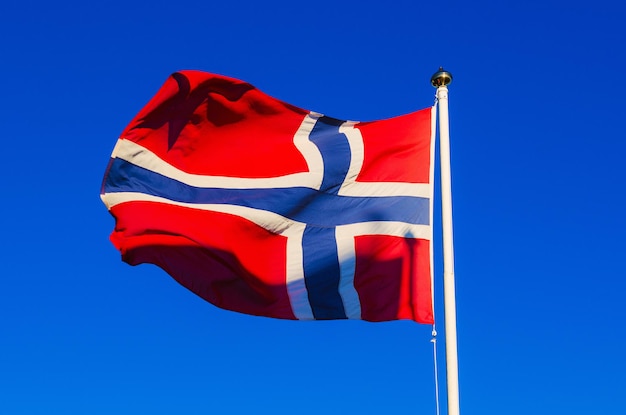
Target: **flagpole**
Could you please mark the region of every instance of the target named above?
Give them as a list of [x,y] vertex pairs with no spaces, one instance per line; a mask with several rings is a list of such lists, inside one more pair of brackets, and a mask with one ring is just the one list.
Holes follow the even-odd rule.
[[451,179],[450,166],[449,122],[448,113],[448,91],[447,86],[452,80],[452,74],[440,68],[431,78],[432,85],[437,88],[436,94],[439,112],[440,167],[441,177],[442,220],[443,236],[444,280],[444,303],[446,346],[446,366],[448,415],[460,415],[459,400],[457,340],[454,268],[452,213]]

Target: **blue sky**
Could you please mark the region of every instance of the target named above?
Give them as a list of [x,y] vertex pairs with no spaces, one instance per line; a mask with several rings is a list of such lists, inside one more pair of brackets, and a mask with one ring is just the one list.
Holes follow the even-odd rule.
[[[626,359],[624,241],[624,141],[625,7],[619,2],[539,1],[518,2],[320,1],[315,2],[183,1],[61,2],[9,1],[0,6],[0,117],[3,141],[0,298],[0,414],[271,414],[400,413],[435,414],[430,327],[407,322],[288,322],[241,315],[220,310],[194,296],[156,267],[124,265],[108,239],[114,222],[99,199],[99,187],[110,153],[120,132],[174,70],[198,69],[244,79],[271,95],[296,105],[343,119],[371,120],[402,114],[432,105],[435,90],[429,84],[430,75],[442,64],[454,74],[450,102],[461,408],[462,414],[624,413]],[[439,332],[443,332],[440,285],[437,281]],[[441,244],[436,242],[437,278],[441,276]],[[443,337],[438,352],[443,377]]]

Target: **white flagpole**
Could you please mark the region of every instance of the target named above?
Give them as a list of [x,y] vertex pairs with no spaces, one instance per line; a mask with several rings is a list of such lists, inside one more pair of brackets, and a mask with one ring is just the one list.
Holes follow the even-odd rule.
[[450,168],[449,121],[448,116],[448,91],[447,86],[452,80],[452,75],[441,68],[431,78],[432,85],[437,88],[436,94],[438,103],[439,115],[440,162],[441,180],[442,218],[443,238],[444,280],[444,312],[445,316],[447,385],[448,415],[459,415],[458,357],[457,349],[456,312],[455,292],[452,211],[451,179]]

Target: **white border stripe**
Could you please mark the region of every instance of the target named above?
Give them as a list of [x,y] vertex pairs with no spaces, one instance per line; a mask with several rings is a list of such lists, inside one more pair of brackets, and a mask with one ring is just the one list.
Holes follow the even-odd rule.
[[314,320],[314,316],[312,311],[304,278],[302,241],[304,229],[304,226],[298,227],[288,239],[287,246],[287,251],[286,284],[292,310],[296,318],[300,320]]
[[[303,120],[300,126],[296,132],[293,141],[295,146],[301,153],[307,163],[309,174],[317,179],[309,178],[312,181],[311,188],[316,189],[320,188],[323,180],[324,170],[324,165],[323,158],[319,149],[310,139],[310,134],[318,119],[324,115],[314,112],[310,112]],[[292,177],[297,180],[300,176],[291,175],[286,177]],[[295,184],[291,183],[292,187]]]
[[350,183],[344,183],[339,193],[341,196],[368,197],[378,197],[401,196],[415,197],[430,198],[432,193],[430,184],[424,183],[411,183],[389,182],[354,182]]
[[315,187],[316,183],[322,180],[308,172],[304,172],[271,178],[238,178],[222,176],[210,176],[187,173],[171,165],[149,150],[129,140],[120,139],[116,147],[116,157],[143,168],[194,187],[209,188],[245,189],[252,188],[283,188],[292,187],[296,184],[302,187],[319,188],[319,184]]
[[355,245],[354,236],[337,226],[335,232],[335,236],[337,247],[340,271],[339,282],[339,293],[341,297],[346,315],[348,319],[361,319],[361,308],[359,296],[354,285],[355,265]]
[[361,171],[364,159],[364,145],[362,135],[359,129],[353,127],[358,123],[350,121],[345,121],[339,128],[339,133],[343,133],[346,137],[348,141],[351,153],[350,158],[350,165],[343,183],[338,193],[340,195],[351,195],[350,192],[355,195],[354,189],[352,187],[352,193],[349,186],[354,185],[357,177],[360,172]]
[[174,201],[164,198],[141,193],[130,192],[104,193],[102,197],[109,209],[120,204],[130,202],[153,202],[176,206],[185,207],[200,210],[227,213],[239,216],[246,219],[271,232],[279,235],[292,236],[303,232],[305,224],[284,217],[273,212],[241,206],[222,204],[203,204],[189,203]]
[[431,240],[431,226],[423,224],[412,224],[404,222],[390,221],[371,221],[337,226],[337,229],[343,237],[348,235],[352,237],[362,235],[385,235],[427,240]]

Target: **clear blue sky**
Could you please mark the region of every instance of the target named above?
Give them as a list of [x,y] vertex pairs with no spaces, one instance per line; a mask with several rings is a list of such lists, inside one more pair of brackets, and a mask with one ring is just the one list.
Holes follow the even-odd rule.
[[[442,64],[454,74],[450,100],[461,406],[463,414],[626,414],[626,318],[625,223],[624,99],[626,95],[625,10],[621,2],[543,1],[507,2],[338,1],[165,1],[55,2],[11,0],[0,5],[0,124],[3,144],[0,297],[0,414],[435,414],[430,327],[404,321],[379,324],[340,321],[303,323],[259,318],[223,311],[197,298],[155,266],[126,266],[108,239],[114,222],[99,199],[100,181],[118,135],[172,71],[198,69],[244,79],[269,94],[298,106],[344,119],[370,120],[402,114],[432,105],[431,74]],[[441,284],[437,284],[439,328],[442,333]],[[441,243],[436,243],[436,259],[441,260]],[[443,363],[443,338],[438,359]]]

